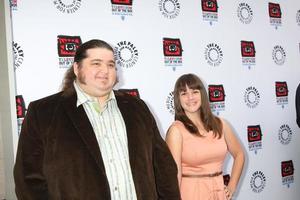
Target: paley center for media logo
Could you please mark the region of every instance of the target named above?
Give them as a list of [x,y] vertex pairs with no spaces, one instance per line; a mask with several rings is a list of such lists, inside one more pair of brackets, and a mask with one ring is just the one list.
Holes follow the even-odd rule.
[[289,125],[288,124],[284,124],[280,126],[278,133],[278,140],[279,140],[281,144],[286,145],[287,145],[291,142],[293,133]]
[[138,89],[120,89],[117,91],[123,92],[135,97],[140,98],[140,95]]
[[279,65],[283,65],[285,63],[286,57],[286,53],[283,47],[279,45],[276,45],[273,49],[272,54],[272,58],[275,63],[275,64]]
[[14,68],[15,70],[21,66],[24,60],[24,52],[21,47],[18,43],[13,41],[13,47],[14,63]]
[[202,11],[203,19],[204,21],[208,21],[212,26],[213,22],[217,22],[218,20],[218,7],[217,0],[201,0]]
[[120,43],[119,41],[115,47],[116,61],[117,65],[126,68],[130,68],[134,66],[137,63],[139,54],[137,47],[131,42],[129,41],[121,41]]
[[250,6],[246,3],[240,3],[238,6],[237,11],[237,15],[241,23],[245,24],[249,24],[252,21],[253,17],[253,12]]
[[276,30],[277,29],[279,25],[280,27],[282,24],[281,18],[282,16],[282,12],[280,6],[280,4],[274,3],[269,2],[268,5],[269,11],[270,23],[273,27],[274,25]]
[[163,38],[163,46],[164,62],[165,66],[171,66],[174,72],[178,66],[182,66],[182,53],[183,51],[180,39],[178,38]]
[[59,61],[59,67],[62,68],[69,68],[72,64],[74,60],[75,53],[77,49],[82,43],[80,36],[72,36],[62,35],[58,35],[57,38],[57,42]]
[[121,19],[124,20],[125,18],[125,16],[132,16],[133,10],[132,8],[133,0],[111,0],[112,8],[112,13],[113,15],[117,15],[121,16]]
[[252,41],[241,41],[241,47],[242,63],[243,65],[248,67],[249,70],[250,68],[256,64],[255,55],[256,51],[255,49],[254,42]]
[[168,19],[173,19],[177,17],[179,15],[180,11],[180,4],[179,0],[160,0],[159,3],[159,9],[163,16]]
[[17,114],[16,112],[17,116],[18,130],[18,135],[20,134],[21,128],[24,118],[26,114],[26,110],[27,110],[26,108],[24,99],[22,95],[17,95],[16,98],[16,108]]
[[244,101],[245,103],[248,107],[253,109],[253,108],[257,107],[258,103],[259,105],[260,99],[260,95],[257,89],[253,86],[249,86],[246,90],[244,94]]
[[204,52],[205,59],[209,65],[214,66],[219,66],[221,63],[223,59],[223,52],[219,45],[215,43],[211,43],[207,45]]
[[281,164],[281,169],[282,183],[283,185],[287,185],[288,189],[289,188],[291,183],[294,183],[294,167],[293,162],[292,160],[288,160],[286,161],[282,161]]
[[257,154],[257,151],[260,149],[262,149],[262,133],[260,125],[249,125],[248,127],[247,125],[247,129],[248,143],[249,151],[254,151],[255,154]]
[[222,84],[218,84],[220,85],[208,85],[208,89],[209,97],[210,107],[212,111],[218,115],[220,111],[224,111],[225,109],[225,93],[224,88]]
[[79,9],[81,6],[81,0],[71,0],[73,1],[67,0],[54,0],[53,2],[56,8],[57,9],[61,12],[63,13],[72,14],[79,10]]
[[174,101],[174,93],[173,91],[169,93],[167,97],[166,104],[167,109],[169,112],[170,113],[173,115],[175,114]]
[[283,109],[284,107],[284,106],[288,104],[288,91],[289,93],[287,83],[286,81],[279,82],[281,81],[276,81],[275,83],[275,87],[276,99],[277,105],[281,105]]
[[262,171],[255,171],[252,175],[250,181],[250,186],[253,192],[258,193],[262,192],[264,189],[266,185],[266,177]]

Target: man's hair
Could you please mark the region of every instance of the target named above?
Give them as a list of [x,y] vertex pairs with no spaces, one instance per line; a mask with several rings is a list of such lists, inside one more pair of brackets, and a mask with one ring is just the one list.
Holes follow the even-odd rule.
[[[95,48],[103,48],[112,51],[114,54],[114,50],[113,47],[103,40],[93,39],[94,40],[90,40],[80,45],[76,51],[74,58],[74,63],[77,63],[79,68],[83,67],[82,66],[81,64],[84,59],[87,58],[87,50]],[[76,78],[76,76],[73,69],[74,68],[74,64],[66,71],[62,84],[62,91],[63,91],[65,95],[71,94],[71,93],[75,92],[75,90],[73,84],[73,83]]]
[[222,125],[220,120],[218,117],[214,116],[210,108],[210,106],[207,93],[203,84],[199,77],[194,74],[185,74],[178,78],[175,84],[174,93],[175,120],[178,120],[182,122],[186,128],[191,134],[195,134],[201,137],[201,135],[196,125],[189,119],[181,105],[180,100],[180,92],[186,91],[186,87],[195,90],[199,90],[201,97],[200,116],[199,116],[203,123],[204,127],[207,131],[213,131],[214,135],[220,138],[222,133]]

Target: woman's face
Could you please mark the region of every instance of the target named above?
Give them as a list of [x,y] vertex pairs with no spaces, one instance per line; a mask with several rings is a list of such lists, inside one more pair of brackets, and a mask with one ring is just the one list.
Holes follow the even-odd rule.
[[187,86],[186,85],[186,90],[179,93],[179,97],[180,103],[182,107],[186,114],[190,114],[194,113],[199,112],[201,104],[201,94],[200,90],[196,89],[192,89]]

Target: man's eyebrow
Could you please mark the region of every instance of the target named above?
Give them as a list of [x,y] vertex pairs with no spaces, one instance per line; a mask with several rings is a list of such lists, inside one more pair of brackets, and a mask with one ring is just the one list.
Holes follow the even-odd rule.
[[[101,59],[92,59],[91,62],[103,62],[103,60]],[[114,60],[110,60],[107,62],[115,64],[115,61]]]
[[104,60],[100,59],[92,59],[91,62],[96,62],[94,61],[102,62]]

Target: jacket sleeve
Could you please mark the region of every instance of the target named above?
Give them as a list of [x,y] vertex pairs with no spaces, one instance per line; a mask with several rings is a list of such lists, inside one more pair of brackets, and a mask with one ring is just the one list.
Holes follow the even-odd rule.
[[18,199],[23,200],[47,200],[48,198],[47,185],[46,180],[43,174],[43,157],[44,153],[43,146],[42,134],[39,127],[38,120],[39,120],[36,115],[36,111],[34,107],[34,103],[30,103],[27,113],[23,122],[18,144],[18,148],[17,153],[14,169],[15,191]]
[[162,138],[158,129],[157,125],[153,116],[147,107],[149,114],[151,117],[151,123],[154,136],[153,137],[153,164],[155,176],[156,188],[159,200],[180,200],[180,196],[177,177],[177,167],[175,162],[165,142]]

